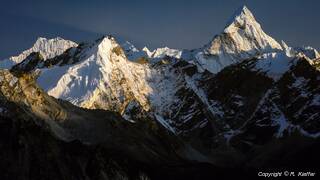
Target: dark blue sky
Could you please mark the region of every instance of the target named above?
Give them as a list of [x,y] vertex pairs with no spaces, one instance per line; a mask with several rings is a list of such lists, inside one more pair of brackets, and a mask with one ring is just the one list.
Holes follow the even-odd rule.
[[0,0],[0,58],[8,57],[30,47],[37,37],[41,36],[50,38],[58,36],[79,42],[97,38],[103,34],[112,34],[128,40],[140,47],[147,46],[151,48],[166,46],[173,48],[197,48],[210,41],[215,34],[221,32],[229,19],[238,8],[245,4],[251,10],[266,32],[277,40],[285,40],[290,46],[307,45],[320,49],[320,1],[312,0],[192,0],[148,0],[74,0]]

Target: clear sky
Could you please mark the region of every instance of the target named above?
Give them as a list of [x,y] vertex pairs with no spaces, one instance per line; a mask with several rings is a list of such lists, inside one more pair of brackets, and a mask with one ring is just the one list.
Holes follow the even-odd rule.
[[245,4],[251,10],[266,32],[277,40],[284,40],[291,46],[310,45],[320,50],[320,1],[316,0],[50,0],[0,0],[0,58],[8,57],[30,47],[39,36],[50,38],[58,36],[78,42],[94,39],[104,34],[112,34],[128,40],[140,48],[146,46],[152,49],[158,47],[167,46],[171,48],[188,49],[200,47],[211,40],[213,36],[222,31],[229,19],[238,8]]

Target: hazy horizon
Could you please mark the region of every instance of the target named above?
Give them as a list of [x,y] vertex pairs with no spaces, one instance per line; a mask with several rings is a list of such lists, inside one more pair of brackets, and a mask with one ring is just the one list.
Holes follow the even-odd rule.
[[92,1],[81,0],[68,2],[60,0],[52,1],[36,0],[31,3],[14,0],[8,1],[4,0],[0,8],[0,20],[1,24],[0,33],[0,59],[4,58],[18,53],[30,47],[38,37],[54,38],[58,36],[78,42],[95,39],[104,34],[112,34],[127,40],[140,48],[146,46],[151,49],[167,46],[171,48],[186,49],[198,48],[211,40],[217,34],[222,31],[229,19],[239,7],[246,5],[253,13],[265,32],[278,41],[284,40],[290,46],[311,46],[320,50],[320,36],[316,35],[320,30],[320,23],[315,23],[320,16],[320,11],[316,11],[320,2],[292,0],[278,2],[274,0],[265,1],[241,0],[243,1],[233,0],[224,1],[216,0],[184,1],[180,0],[170,1],[149,1],[143,0],[131,1],[121,0],[115,1],[111,0],[105,1],[100,0]]

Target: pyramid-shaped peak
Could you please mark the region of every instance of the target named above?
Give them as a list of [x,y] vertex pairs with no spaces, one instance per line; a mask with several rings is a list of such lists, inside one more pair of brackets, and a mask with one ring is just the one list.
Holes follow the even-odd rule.
[[239,15],[242,15],[253,16],[252,12],[247,8],[248,7],[244,5],[242,8],[239,9],[241,9]]
[[85,46],[89,48],[88,50],[89,50],[95,47],[96,48],[103,50],[106,50],[107,51],[113,48],[114,47],[119,46],[118,42],[116,40],[113,36],[109,35],[104,35],[92,42],[88,42]]
[[256,27],[261,28],[259,24],[256,20],[254,16],[250,10],[249,10],[245,5],[237,10],[228,22],[226,27],[224,31],[226,33],[230,33],[239,28],[242,29],[243,29],[247,27],[247,25]]
[[89,45],[89,55],[91,51],[92,52],[90,49],[95,49],[99,56],[106,60],[110,58],[108,57],[113,53],[117,54],[118,55],[123,55],[124,53],[123,49],[121,46],[113,36],[107,35],[109,36],[104,36],[96,41],[91,47]]
[[206,53],[217,56],[237,56],[236,59],[244,59],[252,57],[261,54],[265,53],[281,51],[282,47],[278,42],[264,32],[259,23],[255,19],[253,15],[249,9],[245,6],[237,10],[231,21],[221,34],[215,36],[213,40],[209,44],[205,46],[206,50]]
[[102,36],[104,37],[100,38],[100,42],[99,40],[97,40],[98,44],[102,44],[106,43],[115,44],[118,46],[119,45],[115,37],[110,35],[106,35],[108,36]]
[[253,14],[249,9],[248,7],[244,5],[245,6],[243,6],[236,11],[231,18],[231,21],[233,21],[237,19],[238,17],[242,17],[242,18],[246,17],[249,18],[253,18],[254,20],[254,16]]
[[102,36],[94,41],[95,42],[90,42],[93,44],[99,44],[106,41],[115,41],[115,38],[111,35],[104,35]]

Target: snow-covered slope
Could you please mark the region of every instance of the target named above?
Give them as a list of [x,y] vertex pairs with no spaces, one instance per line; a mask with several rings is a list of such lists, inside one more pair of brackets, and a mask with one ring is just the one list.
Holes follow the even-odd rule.
[[201,67],[199,68],[205,69],[215,74],[228,65],[236,63],[248,58],[251,58],[257,55],[265,53],[281,51],[282,49],[281,45],[271,37],[266,34],[262,29],[260,24],[256,20],[254,16],[246,6],[245,6],[236,13],[235,17],[233,17],[231,22],[224,30],[220,35],[215,36],[213,40],[203,48],[204,49],[196,54],[196,63]]
[[32,53],[35,52],[39,52],[45,60],[56,56],[61,54],[71,47],[76,47],[77,45],[78,44],[72,41],[63,39],[59,37],[52,39],[48,39],[40,37],[37,40],[31,48],[24,51],[20,54],[16,56],[13,56],[7,59],[0,61],[0,68],[8,68],[12,67],[12,65],[19,63]]
[[256,62],[255,69],[257,69],[259,71],[265,72],[268,76],[269,77],[275,79],[273,80],[277,80],[281,78],[283,74],[289,70],[292,63],[294,62],[291,60],[295,58],[290,56],[283,52],[278,52],[280,53],[268,53],[261,55],[263,56],[258,57],[259,61]]

